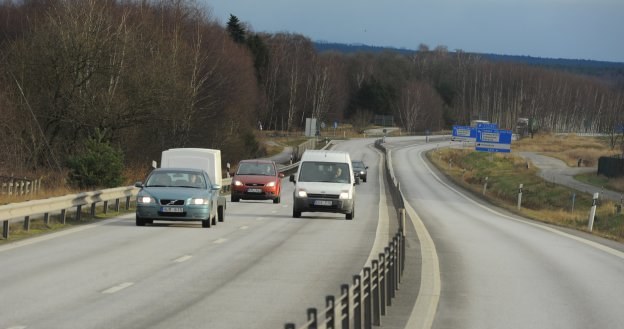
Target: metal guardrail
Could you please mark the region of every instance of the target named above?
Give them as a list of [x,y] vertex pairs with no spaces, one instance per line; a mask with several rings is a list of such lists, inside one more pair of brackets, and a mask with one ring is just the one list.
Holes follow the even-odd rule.
[[[307,308],[307,321],[297,328],[294,323],[286,323],[284,329],[316,329],[320,328],[333,329],[372,329],[372,325],[381,326],[381,316],[386,315],[386,309],[392,305],[392,300],[399,287],[405,266],[405,213],[403,199],[398,182],[391,167],[391,161],[389,154],[386,158],[386,179],[390,183],[391,195],[398,213],[398,229],[393,239],[379,256],[377,260],[372,260],[370,267],[364,267],[360,274],[354,275],[352,285],[346,284],[341,285],[341,293],[337,303],[334,295],[327,295],[325,301],[326,307],[321,312],[323,320],[319,322],[319,311],[315,308]],[[387,154],[381,139],[375,141],[375,147]]]
[[90,192],[86,192],[58,197],[22,202],[0,206],[0,221],[2,221],[2,236],[5,240],[9,238],[10,224],[23,222],[25,231],[30,229],[31,217],[38,215],[43,215],[44,224],[49,224],[49,217],[51,212],[60,212],[60,221],[65,225],[66,217],[66,213],[68,209],[76,208],[76,219],[79,220],[82,212],[82,206],[91,205],[91,215],[95,216],[96,207],[98,203],[103,203],[103,210],[105,214],[108,210],[108,202],[115,199],[115,210],[119,212],[120,206],[120,200],[125,199],[126,209],[129,209],[131,198],[137,195],[138,189],[133,186],[127,186]]
[[[133,186],[127,186],[90,192],[86,192],[58,197],[22,202],[0,206],[0,222],[2,222],[2,238],[8,239],[10,234],[10,225],[16,223],[23,223],[24,230],[29,231],[32,219],[36,216],[43,215],[43,220],[46,225],[49,224],[50,214],[56,212],[60,212],[60,223],[65,224],[66,222],[67,210],[76,208],[76,220],[80,220],[83,206],[91,205],[90,213],[94,218],[98,204],[103,204],[103,212],[106,214],[109,208],[109,201],[114,200],[115,204],[114,210],[119,211],[120,207],[120,200],[125,198],[125,208],[129,210],[132,197],[136,197],[139,189]],[[226,194],[230,192],[232,178],[222,178],[222,188],[221,193]],[[299,162],[279,167],[280,172],[289,173],[297,169]],[[305,150],[307,146],[308,142],[302,144],[301,149]]]

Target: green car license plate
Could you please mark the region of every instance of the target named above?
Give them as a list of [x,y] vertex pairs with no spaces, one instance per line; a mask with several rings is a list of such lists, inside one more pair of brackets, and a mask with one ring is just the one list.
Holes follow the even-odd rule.
[[184,212],[184,208],[180,207],[162,207],[161,210],[161,212],[166,213],[180,213]]

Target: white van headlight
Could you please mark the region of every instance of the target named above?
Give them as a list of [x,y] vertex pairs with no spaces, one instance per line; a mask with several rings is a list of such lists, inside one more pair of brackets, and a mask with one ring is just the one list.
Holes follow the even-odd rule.
[[297,197],[303,198],[307,198],[307,192],[303,190],[298,190],[297,193]]
[[348,192],[341,192],[339,196],[339,199],[350,199],[349,194]]

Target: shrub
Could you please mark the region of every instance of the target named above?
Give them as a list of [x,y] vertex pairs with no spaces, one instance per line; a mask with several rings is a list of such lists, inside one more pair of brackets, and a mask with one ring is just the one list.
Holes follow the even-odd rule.
[[112,147],[108,143],[99,141],[95,139],[88,139],[85,143],[83,151],[69,158],[66,165],[70,168],[69,177],[69,184],[80,188],[115,187],[120,186],[123,182],[123,155],[121,151]]

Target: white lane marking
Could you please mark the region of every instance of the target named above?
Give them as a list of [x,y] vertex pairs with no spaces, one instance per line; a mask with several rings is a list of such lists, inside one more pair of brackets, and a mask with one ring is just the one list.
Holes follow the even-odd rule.
[[221,238],[214,241],[215,244],[219,244],[223,243],[227,241],[227,239],[223,238]]
[[240,228],[241,230],[245,230],[249,228],[248,226],[241,226]]
[[24,329],[28,327],[26,326],[15,326],[7,328],[8,329]]
[[102,291],[103,294],[112,294],[129,287],[133,285],[135,283],[131,282],[125,282],[118,285]]
[[192,258],[194,256],[189,255],[185,255],[183,256],[182,256],[174,260],[174,262],[181,263],[188,260]]
[[255,219],[259,221],[265,219],[262,217],[258,217]]
[[9,250],[30,245],[60,237],[104,225],[121,221],[126,220],[136,215],[134,213],[130,214],[123,215],[116,219],[108,219],[100,221],[95,223],[68,229],[53,233],[47,234],[40,236],[14,242],[5,245],[0,247],[0,252],[8,251]]
[[275,213],[277,213],[277,210],[272,210],[271,212],[274,214]]

